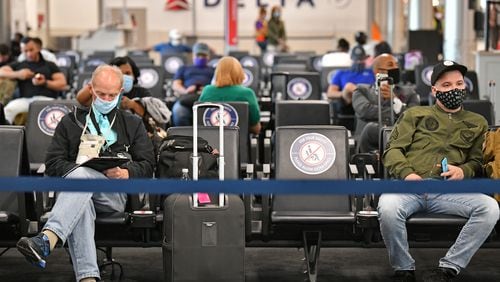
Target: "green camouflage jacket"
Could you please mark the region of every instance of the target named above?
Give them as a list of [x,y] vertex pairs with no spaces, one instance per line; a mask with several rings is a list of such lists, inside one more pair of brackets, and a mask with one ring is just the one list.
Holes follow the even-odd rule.
[[483,160],[482,147],[485,133],[488,128],[487,122],[481,115],[464,110],[454,113],[446,113],[438,105],[432,106],[419,106],[408,109],[398,120],[384,151],[383,158],[384,165],[392,177],[403,179],[411,173],[415,173],[424,178],[439,178],[441,172],[441,160],[446,156],[449,164],[462,167],[465,178],[471,178],[481,173]]

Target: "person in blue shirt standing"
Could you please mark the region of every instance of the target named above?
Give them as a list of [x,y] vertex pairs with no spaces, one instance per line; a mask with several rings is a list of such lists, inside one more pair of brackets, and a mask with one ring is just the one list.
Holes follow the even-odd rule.
[[211,83],[214,72],[214,68],[207,65],[210,54],[210,50],[207,44],[203,43],[196,43],[193,47],[193,65],[180,67],[174,76],[174,80],[172,86],[175,95],[179,97],[173,106],[172,111],[172,121],[174,126],[187,126],[192,124],[192,107],[195,101],[197,101],[203,87]]
[[169,33],[169,41],[165,43],[165,42],[154,45],[151,49],[152,50],[158,52],[162,54],[171,54],[188,53],[192,52],[192,48],[189,46],[184,44],[183,41],[183,37],[182,33],[178,30],[176,29],[172,29]]

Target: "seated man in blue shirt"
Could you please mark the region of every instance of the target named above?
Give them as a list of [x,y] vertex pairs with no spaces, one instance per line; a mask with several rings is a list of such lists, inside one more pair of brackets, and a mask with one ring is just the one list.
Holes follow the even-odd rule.
[[372,70],[366,68],[365,63],[367,56],[364,50],[361,46],[355,46],[351,52],[352,67],[347,70],[340,70],[334,75],[327,92],[327,97],[332,100],[337,104],[339,104],[335,109],[336,112],[340,112],[344,114],[354,114],[351,104],[352,104],[352,96],[357,84],[363,84],[372,85],[375,81],[375,76]]
[[193,46],[193,65],[180,67],[174,77],[172,88],[174,92],[179,98],[175,103],[172,110],[172,120],[174,126],[187,126],[192,125],[192,105],[198,100],[199,94],[204,86],[210,84],[214,73],[214,68],[207,65],[210,51],[208,46],[204,43],[198,43]]
[[172,29],[169,33],[169,41],[165,43],[165,42],[154,45],[151,49],[162,54],[171,54],[188,53],[192,52],[192,48],[190,46],[183,44],[183,37],[182,33],[178,30],[176,29]]
[[352,64],[350,69],[344,70],[339,70],[333,77],[328,88],[327,96],[331,99],[338,99],[342,98],[347,105],[351,104],[352,100],[352,94],[356,88],[356,84],[366,84],[370,85],[375,83],[375,76],[372,70],[366,68],[365,63],[367,56],[364,49],[358,46],[351,51],[351,56]]

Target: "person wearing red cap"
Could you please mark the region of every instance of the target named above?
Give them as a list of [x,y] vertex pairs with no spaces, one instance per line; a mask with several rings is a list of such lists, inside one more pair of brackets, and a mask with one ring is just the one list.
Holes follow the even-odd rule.
[[[444,61],[435,65],[431,76],[432,92],[436,99],[436,104],[432,106],[419,106],[410,108],[403,113],[392,132],[382,158],[384,165],[392,177],[403,180],[418,181],[429,179],[460,180],[480,176],[482,168],[482,146],[488,126],[486,121],[481,115],[464,110],[462,104],[466,92],[464,78],[467,68],[453,61]],[[423,281],[450,281],[466,267],[472,257],[488,237],[499,218],[499,204],[491,197],[481,193],[453,194],[382,194],[379,201],[378,209],[381,233],[388,251],[390,263],[395,271],[394,281],[415,281],[415,262],[410,254],[407,240],[406,219],[419,212],[460,216],[468,219],[453,245],[439,261],[439,267],[423,274]]]

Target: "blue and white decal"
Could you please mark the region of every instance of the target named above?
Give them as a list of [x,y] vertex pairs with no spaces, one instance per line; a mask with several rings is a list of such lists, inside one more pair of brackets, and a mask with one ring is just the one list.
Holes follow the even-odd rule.
[[[239,117],[237,112],[234,107],[228,104],[224,104],[224,110],[222,119],[224,126],[237,126],[239,121]],[[219,115],[218,117],[219,109],[217,108],[207,108],[203,114],[203,126],[219,126]]]
[[245,56],[240,59],[241,66],[242,65],[244,67],[257,67],[259,66],[258,62],[254,57],[250,56]]
[[243,68],[244,76],[244,81],[243,79],[242,85],[246,87],[250,87],[252,84],[254,80],[254,76],[252,72],[248,69],[247,68]]
[[433,70],[433,66],[428,66],[423,69],[421,73],[421,78],[424,83],[425,84],[429,86],[433,86],[431,84],[431,78]]
[[301,77],[296,77],[289,81],[287,85],[287,93],[290,98],[296,100],[305,100],[309,98],[311,96],[312,92],[312,86],[310,82],[306,79]]
[[174,56],[166,58],[166,59],[164,63],[164,69],[168,72],[166,73],[175,74],[180,67],[184,65],[184,63],[182,59],[178,57]]
[[138,80],[139,80],[139,85],[147,89],[153,88],[159,81],[159,75],[155,69],[149,68],[143,68],[140,70],[141,74]]
[[55,104],[53,105],[49,105],[43,108],[39,113],[37,120],[38,126],[41,131],[45,134],[52,137],[58,124],[63,117],[65,115],[70,112],[69,108],[63,105],[59,104]]
[[324,135],[317,133],[308,133],[300,136],[293,142],[290,151],[290,159],[295,168],[303,173],[310,175],[317,175],[323,173],[332,167],[336,158],[336,151],[332,142]]

